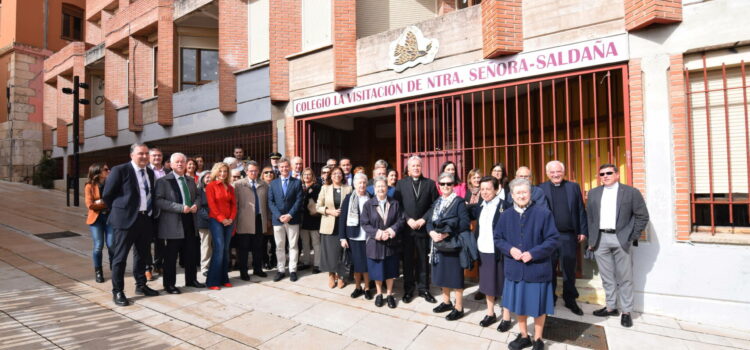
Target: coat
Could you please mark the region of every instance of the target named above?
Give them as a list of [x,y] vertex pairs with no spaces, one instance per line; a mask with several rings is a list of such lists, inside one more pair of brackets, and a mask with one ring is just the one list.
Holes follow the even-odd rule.
[[86,184],[84,190],[85,204],[88,209],[86,224],[91,225],[95,223],[100,213],[107,208],[106,204],[103,201],[99,203],[94,203],[101,198],[101,196],[98,184]]
[[210,220],[209,209],[208,204],[204,188],[198,187],[196,194],[196,198],[195,203],[198,208],[197,215],[197,229],[209,229],[210,227],[209,218]]
[[[618,184],[618,190],[616,202],[617,213],[616,216],[616,234],[621,245],[625,251],[629,251],[632,242],[637,240],[640,236],[641,232],[646,228],[649,220],[649,213],[640,191],[630,186],[623,184]],[[588,223],[589,239],[588,244],[590,249],[596,249],[598,245],[600,236],[599,227],[601,204],[601,200],[604,187],[600,186],[590,190],[588,197]]]
[[[349,193],[346,197],[342,202],[341,209],[342,210],[341,214],[338,218],[339,222],[339,230],[338,234],[340,239],[344,240],[357,237],[360,235],[361,223],[360,219],[360,225],[354,226],[347,226],[348,211],[353,193]],[[369,198],[373,197],[367,193],[364,194]],[[360,216],[362,214],[360,211]]]
[[[398,181],[395,188],[394,198],[398,201],[400,206],[404,212],[405,220],[412,219],[417,220],[423,218],[424,214],[428,211],[439,196],[434,181],[424,177],[420,177],[420,187],[419,196],[416,196],[413,186],[414,180],[409,176]],[[405,227],[405,234],[409,234],[413,236],[427,237],[426,225],[418,230],[412,230],[409,226]]]
[[[138,182],[138,178],[131,162],[127,162],[113,167],[105,183],[102,199],[110,210],[108,218],[108,224],[114,229],[126,230],[133,226],[137,218],[140,208],[140,190]],[[148,185],[151,192],[154,190],[154,173],[148,166],[144,169],[148,179]]]
[[[553,277],[552,266],[552,254],[559,246],[559,235],[551,211],[542,205],[532,202],[522,215],[513,208],[504,211],[493,230],[493,238],[496,249],[504,255],[504,266],[505,278],[511,281],[523,281],[536,283],[541,282],[551,282]],[[523,252],[528,251],[533,259],[527,263],[514,259],[509,252],[514,246]]]
[[207,201],[209,205],[209,217],[221,223],[221,222],[226,219],[236,220],[237,208],[237,202],[233,187],[230,185],[223,186],[221,182],[216,180],[207,184],[205,189]]
[[255,211],[257,205],[262,219],[261,223],[265,223],[270,216],[268,208],[268,184],[259,179],[256,179],[256,191],[259,203],[255,203],[255,197],[251,183],[249,178],[244,178],[233,183],[235,190],[235,194],[237,198],[237,215],[236,230],[237,234],[245,234],[266,233],[266,228],[264,224],[259,228],[256,227],[256,216]]
[[[321,216],[320,234],[328,235],[333,234],[335,223],[336,223],[337,217],[331,215],[325,214],[325,209],[334,209],[334,187],[331,185],[326,185],[321,188],[316,207]],[[342,204],[346,196],[352,191],[352,187],[347,185],[343,185],[340,187],[341,191],[341,196]],[[342,211],[341,215],[343,215],[343,205],[340,207]],[[339,234],[336,231],[335,234]]]
[[[587,215],[584,207],[582,193],[580,187],[577,183],[568,181],[563,181],[561,185],[565,188],[566,196],[568,202],[568,206],[572,215],[571,218],[574,228],[576,228],[576,234],[588,236],[588,226]],[[552,208],[552,188],[554,185],[551,181],[547,181],[538,186],[538,187],[542,189],[550,208]]]
[[321,185],[317,183],[313,183],[312,186],[305,188],[303,185],[303,190],[305,194],[303,201],[301,229],[305,230],[318,231],[320,228],[321,217],[319,214],[315,215],[311,215],[308,208],[308,204],[311,199],[314,204],[315,209],[315,213],[317,213],[317,201],[319,194],[321,190]]
[[285,196],[282,186],[282,179],[277,177],[270,183],[268,194],[268,207],[271,213],[271,221],[273,226],[283,226],[279,218],[282,215],[289,214],[293,218],[287,223],[291,225],[297,225],[301,223],[303,206],[304,195],[302,188],[301,181],[292,177],[288,177],[287,192]]
[[[156,217],[158,218],[158,239],[180,239],[191,236],[197,235],[197,214],[190,215],[193,221],[194,232],[184,232],[184,227],[182,221],[184,217],[183,212],[184,205],[183,203],[182,192],[179,186],[176,174],[173,171],[156,181],[155,192],[155,206],[157,209]],[[197,196],[197,188],[192,176],[185,176],[187,187],[193,204]]]
[[[405,227],[405,218],[401,209],[399,202],[392,198],[386,198],[387,215],[385,221],[378,212],[379,203],[377,197],[372,197],[365,205],[360,216],[360,224],[366,233],[366,254],[367,258],[375,260],[382,260],[387,257],[395,255],[400,251],[401,235]],[[394,238],[387,241],[381,241],[375,240],[376,234],[378,230],[385,230],[391,228],[397,234]]]

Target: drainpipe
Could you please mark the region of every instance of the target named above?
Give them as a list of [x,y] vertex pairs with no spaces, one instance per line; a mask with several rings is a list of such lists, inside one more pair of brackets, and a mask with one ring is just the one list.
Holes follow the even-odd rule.
[[47,50],[48,46],[48,9],[49,11],[48,4],[48,0],[44,0],[43,3],[43,49]]

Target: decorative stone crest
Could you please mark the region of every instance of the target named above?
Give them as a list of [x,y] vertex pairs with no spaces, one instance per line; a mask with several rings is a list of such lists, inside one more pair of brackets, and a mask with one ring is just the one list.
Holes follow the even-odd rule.
[[439,47],[439,43],[437,39],[429,39],[425,38],[420,29],[415,26],[408,26],[397,40],[393,41],[390,45],[389,52],[389,68],[399,73],[418,64],[426,64],[433,61],[437,53]]

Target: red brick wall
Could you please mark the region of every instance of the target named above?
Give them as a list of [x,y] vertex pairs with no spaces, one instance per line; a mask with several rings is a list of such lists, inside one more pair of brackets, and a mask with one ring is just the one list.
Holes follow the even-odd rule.
[[117,136],[118,126],[117,113],[116,109],[127,105],[128,91],[127,82],[128,84],[127,69],[127,57],[123,55],[118,49],[105,49],[104,59],[105,67],[105,83],[104,87],[105,105],[104,115],[105,123],[105,135],[112,137]]
[[44,83],[44,105],[43,142],[43,150],[52,150],[52,137],[51,128],[57,127],[57,95],[59,91],[56,87],[56,83],[54,84]]
[[624,0],[625,12],[625,26],[627,31],[635,31],[649,26],[653,24],[662,24],[677,23],[682,21],[682,0]]
[[690,176],[690,150],[686,92],[683,59],[682,54],[677,54],[670,57],[669,80],[669,92],[670,112],[673,129],[674,170],[675,178],[675,215],[676,236],[678,240],[689,240],[691,231],[690,200],[691,181]]
[[521,0],[490,0],[481,2],[482,15],[483,54],[485,58],[494,58],[503,55],[514,54],[523,51],[522,12]]
[[163,126],[170,126],[173,122],[173,94],[175,90],[176,80],[176,60],[175,49],[176,36],[173,19],[173,0],[159,0],[158,39],[157,75],[158,85],[158,123]]
[[225,113],[237,111],[237,89],[236,78],[234,71],[244,68],[248,65],[248,33],[247,4],[242,0],[219,0],[219,33],[219,85],[219,110]]
[[[270,2],[270,47],[269,58],[270,64],[269,69],[270,73],[270,96],[272,101],[289,101],[289,63],[285,56],[301,51],[301,2],[298,0],[274,0]],[[272,30],[275,28],[283,28],[286,30]]]
[[129,130],[134,131],[143,131],[143,115],[141,102],[145,99],[153,97],[153,72],[154,68],[153,51],[152,45],[143,37],[135,36],[131,36],[129,40],[129,59],[128,82]]
[[72,88],[72,80],[59,75],[57,81],[57,88],[59,92],[57,95],[57,109],[56,113],[57,127],[57,140],[56,145],[59,147],[67,147],[68,143],[68,133],[67,124],[72,122],[72,95],[66,95],[61,92],[63,88]]
[[356,0],[332,0],[333,37],[334,73],[334,90],[341,90],[351,88],[357,86],[356,23]]
[[633,174],[632,185],[640,190],[645,198],[646,190],[646,179],[644,174],[646,174],[645,163],[644,129],[643,92],[643,85],[641,63],[641,59],[631,59],[628,68],[629,75],[628,79],[629,87],[630,111],[631,152],[632,174]]

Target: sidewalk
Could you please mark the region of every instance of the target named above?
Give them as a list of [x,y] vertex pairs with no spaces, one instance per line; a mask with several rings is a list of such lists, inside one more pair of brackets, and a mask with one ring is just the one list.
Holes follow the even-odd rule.
[[[112,302],[109,270],[105,270],[106,284],[94,283],[90,254],[91,242],[83,208],[65,207],[65,193],[39,189],[28,185],[0,181],[0,279],[0,349],[197,349],[293,349],[507,349],[507,343],[517,335],[517,325],[508,333],[498,333],[494,327],[482,328],[477,325],[485,314],[485,304],[473,301],[474,286],[467,289],[465,305],[466,316],[459,321],[449,322],[431,312],[433,305],[418,298],[409,304],[400,303],[396,309],[376,308],[371,301],[350,298],[351,285],[341,289],[328,289],[326,274],[311,275],[305,270],[295,284],[286,280],[277,283],[252,276],[252,282],[240,281],[236,270],[229,275],[235,287],[214,291],[181,287],[183,294],[144,298],[134,295],[134,282],[130,273],[126,274],[126,295],[135,303],[127,307],[115,307]],[[604,328],[609,349],[750,349],[750,335],[739,331],[724,330],[649,314],[634,314],[634,328],[626,329],[619,326],[619,318],[603,319],[590,315],[599,305],[581,304],[585,316],[576,316],[558,304],[554,317],[598,325]],[[44,240],[35,234],[72,230],[80,236]],[[547,349],[583,349],[577,346],[547,341]],[[161,290],[161,279],[148,284],[154,289]],[[184,284],[183,276],[178,275],[178,287]]]

